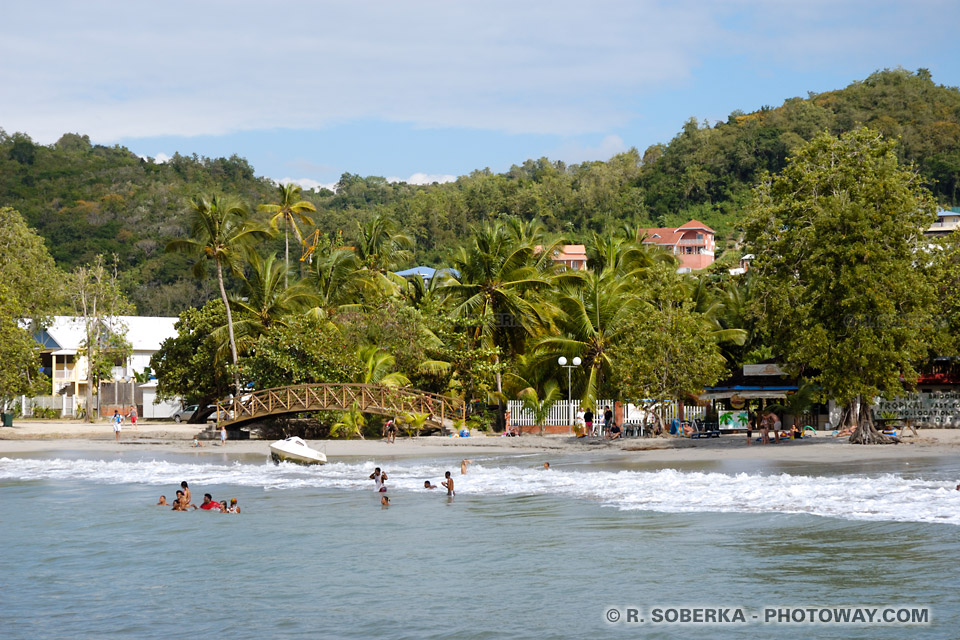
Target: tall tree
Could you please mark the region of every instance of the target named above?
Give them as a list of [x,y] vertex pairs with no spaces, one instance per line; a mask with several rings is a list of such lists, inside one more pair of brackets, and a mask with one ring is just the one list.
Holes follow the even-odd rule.
[[[305,212],[315,212],[316,208],[311,202],[300,199],[302,191],[300,186],[290,183],[277,185],[277,202],[270,204],[262,204],[258,206],[258,210],[271,214],[270,224],[275,229],[282,220],[284,225],[285,247],[285,264],[288,273],[290,268],[289,255],[289,231],[292,229],[299,243],[303,245],[303,236],[298,226],[298,222],[304,225],[314,225],[313,221]],[[288,279],[286,271],[284,277],[284,286],[288,287]]]
[[893,397],[917,379],[916,365],[926,354],[932,338],[934,293],[933,279],[927,274],[927,243],[922,232],[933,222],[936,206],[914,169],[897,164],[896,144],[875,131],[863,128],[835,137],[823,133],[801,149],[781,174],[764,180],[756,189],[746,225],[749,250],[757,256],[750,266],[754,276],[754,311],[790,369],[807,374],[830,397],[846,407],[847,418],[857,426],[850,440],[856,443],[889,442],[874,427],[870,407],[877,396]]
[[62,273],[57,269],[40,236],[27,226],[20,213],[10,207],[0,207],[0,364],[0,399],[6,412],[8,402],[18,395],[29,393],[35,388],[39,379],[39,355],[38,346],[32,335],[34,329],[45,321],[56,305],[62,301],[64,293]]
[[379,212],[365,223],[357,222],[357,237],[355,252],[362,265],[368,268],[383,273],[397,269],[410,260],[413,254],[414,241],[410,236],[399,230],[397,223],[392,219]]
[[702,315],[694,310],[692,301],[686,299],[671,270],[660,270],[660,281],[654,284],[644,309],[630,318],[621,332],[619,340],[611,347],[612,375],[620,397],[636,403],[652,413],[662,425],[663,419],[662,409],[666,402],[699,393],[705,386],[715,383],[724,374],[724,361],[716,341],[711,335]]
[[[538,258],[534,246],[527,244],[517,244],[501,222],[493,222],[475,228],[468,247],[459,249],[454,255],[453,264],[459,275],[440,288],[454,303],[453,315],[470,323],[473,328],[474,345],[492,349],[496,347],[507,356],[524,351],[522,345],[537,328],[550,324],[553,309],[540,294],[550,289],[553,284],[549,274],[538,268]],[[496,372],[496,391],[502,395],[503,388],[501,374]]]
[[[251,252],[248,258],[249,272],[240,275],[242,295],[233,298],[230,303],[239,314],[234,328],[239,351],[250,345],[272,325],[278,323],[284,323],[291,315],[303,312],[316,306],[321,298],[302,281],[297,282],[292,286],[287,286],[286,281],[287,270],[284,264],[277,261],[276,255],[272,253],[262,259],[256,252]],[[221,344],[225,341],[220,337]]]
[[[213,299],[201,308],[190,308],[181,313],[175,327],[178,335],[164,340],[159,350],[151,358],[150,366],[156,373],[158,385],[157,394],[160,399],[181,399],[187,404],[196,404],[203,408],[230,392],[232,379],[220,353],[220,344],[211,335],[226,324],[226,314],[222,299]],[[197,414],[189,419],[195,422],[203,419]]]
[[112,365],[117,359],[127,357],[130,352],[130,344],[125,340],[126,328],[119,316],[133,311],[133,307],[124,297],[119,285],[115,255],[113,265],[106,265],[102,256],[97,256],[94,263],[76,268],[68,282],[68,290],[76,312],[82,319],[85,336],[83,343],[87,364],[87,376],[85,402],[87,421],[92,423],[95,418],[92,399],[94,389],[102,379],[109,378]]
[[203,278],[206,274],[208,261],[214,262],[220,294],[226,310],[228,332],[233,368],[235,393],[239,395],[241,391],[238,357],[231,309],[224,282],[223,270],[225,266],[239,273],[240,259],[248,252],[253,242],[269,235],[267,231],[250,223],[248,219],[249,213],[246,207],[236,199],[217,195],[208,197],[198,196],[190,203],[193,220],[189,238],[175,239],[167,244],[166,251],[181,251],[198,257],[193,268],[194,277]]

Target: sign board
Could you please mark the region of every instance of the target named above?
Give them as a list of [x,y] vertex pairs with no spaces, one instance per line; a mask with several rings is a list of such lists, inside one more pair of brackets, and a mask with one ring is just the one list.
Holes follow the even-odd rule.
[[784,375],[784,373],[777,364],[756,364],[752,365],[743,365],[743,375],[748,376],[777,376]]
[[874,411],[877,416],[882,413],[894,413],[898,418],[914,420],[916,423],[942,427],[960,427],[960,392],[950,391],[951,392],[916,393],[902,396],[890,401],[881,400],[874,407]]
[[745,429],[748,423],[749,417],[747,411],[731,411],[722,409],[718,411],[719,419],[719,428],[723,430],[732,429]]

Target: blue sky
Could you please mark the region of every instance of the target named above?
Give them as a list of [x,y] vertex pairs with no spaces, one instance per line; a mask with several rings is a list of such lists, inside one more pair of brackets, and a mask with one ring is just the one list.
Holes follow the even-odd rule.
[[449,178],[487,167],[500,172],[528,158],[546,157],[572,162],[607,158],[622,150],[670,141],[689,117],[716,122],[737,108],[748,112],[798,95],[840,88],[881,68],[929,68],[936,83],[960,86],[960,3],[950,0],[917,0],[913,2],[730,0],[672,2],[583,0],[457,2],[452,0],[322,2],[172,1],[147,3],[93,0],[86,2],[7,3],[0,16],[0,128],[25,132],[41,143],[50,143],[66,132],[79,132],[102,144],[122,144],[142,155],[162,159],[175,153],[246,156],[260,175],[310,186],[335,183],[343,171],[419,182]]

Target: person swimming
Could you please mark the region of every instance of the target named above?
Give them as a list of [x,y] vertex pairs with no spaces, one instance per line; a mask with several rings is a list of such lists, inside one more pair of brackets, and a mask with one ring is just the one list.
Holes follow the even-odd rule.
[[197,505],[190,505],[185,495],[184,491],[178,489],[176,493],[177,497],[172,504],[172,510],[179,511],[187,511],[190,506],[193,506],[195,510]]
[[548,462],[544,462],[543,467],[545,470],[549,470],[550,468],[550,463]]
[[155,504],[158,506],[170,506],[166,499],[165,495],[161,495],[159,501]]
[[434,489],[439,488],[435,485],[431,484],[429,480],[425,480],[424,483],[424,488],[427,489]]
[[203,499],[200,509],[205,510],[215,510],[219,511],[221,507],[220,503],[212,500],[211,494],[205,492]]
[[389,507],[390,505],[390,498],[385,495],[381,497],[381,505],[384,507]]

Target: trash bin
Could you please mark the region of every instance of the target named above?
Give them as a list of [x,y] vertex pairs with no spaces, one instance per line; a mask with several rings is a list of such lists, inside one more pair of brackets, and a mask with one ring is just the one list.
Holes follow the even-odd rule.
[[2,413],[2,427],[13,427],[13,413]]

